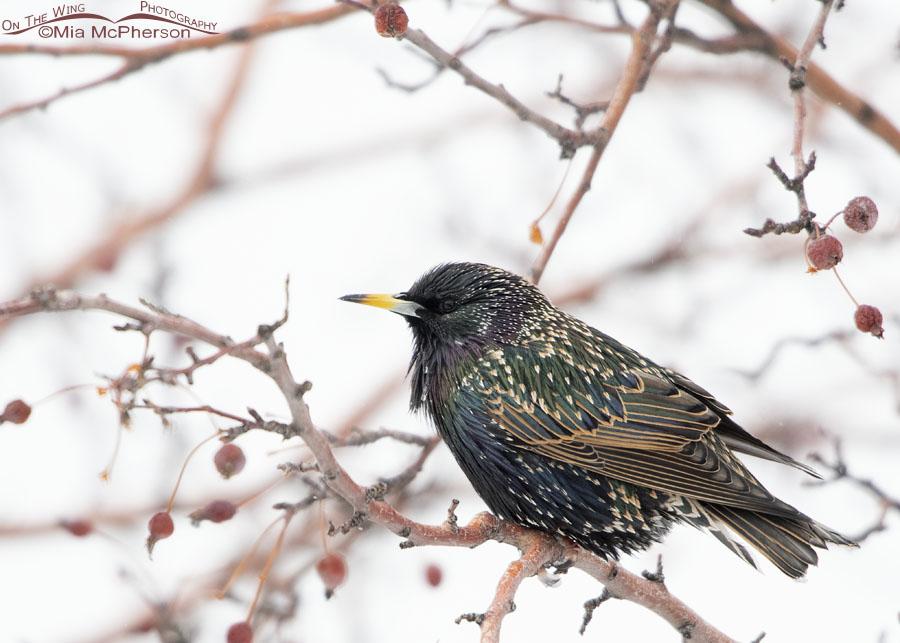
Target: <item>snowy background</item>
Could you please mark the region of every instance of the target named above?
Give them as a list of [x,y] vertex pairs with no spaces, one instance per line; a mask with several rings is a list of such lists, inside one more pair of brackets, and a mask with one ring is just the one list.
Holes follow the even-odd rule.
[[[410,352],[408,331],[397,317],[337,301],[344,293],[401,291],[430,266],[449,260],[483,261],[525,274],[540,249],[529,241],[529,225],[549,203],[566,171],[557,143],[448,71],[414,94],[387,87],[378,68],[398,82],[418,83],[432,76],[433,66],[408,44],[376,36],[370,14],[358,13],[322,26],[284,31],[255,40],[248,74],[225,125],[214,167],[216,186],[135,241],[111,265],[79,275],[75,288],[136,304],[143,297],[241,341],[283,313],[285,276],[290,274],[291,320],[280,332],[296,377],[314,383],[306,399],[317,425],[334,430],[377,391],[402,377]],[[841,274],[859,300],[885,312],[885,341],[854,332],[852,304],[830,273],[807,275],[799,236],[751,238],[742,229],[796,216],[796,203],[764,166],[771,155],[789,169],[793,116],[785,68],[759,55],[712,56],[675,44],[631,103],[542,280],[542,289],[584,320],[697,381],[733,409],[740,424],[802,460],[811,450],[833,458],[828,436],[841,438],[850,470],[900,497],[898,396],[900,269],[900,155],[839,110],[810,96],[806,148],[819,156],[806,185],[810,206],[823,221],[856,195],[869,195],[880,207],[879,225],[866,236],[835,228],[845,247]],[[0,330],[0,406],[17,397],[33,403],[64,387],[86,385],[37,404],[26,425],[0,425],[0,642],[154,641],[157,633],[131,633],[155,605],[177,598],[175,620],[192,641],[223,641],[228,625],[243,619],[256,587],[252,574],[241,578],[226,601],[212,597],[237,561],[278,513],[268,507],[306,495],[299,482],[282,484],[227,523],[191,528],[186,514],[212,497],[243,498],[280,477],[274,465],[300,456],[273,435],[247,434],[238,441],[248,455],[247,471],[224,482],[210,465],[216,445],[206,444],[188,467],[175,510],[176,533],[146,558],[146,520],[166,503],[186,453],[214,430],[207,417],[179,417],[165,430],[151,413],[139,414],[123,437],[110,482],[99,480],[116,443],[117,411],[93,389],[141,358],[143,337],[111,330],[122,321],[102,312],[21,318]],[[117,81],[0,121],[0,301],[14,299],[60,271],[117,227],[166,206],[189,182],[241,50],[236,45],[175,56]],[[651,568],[662,553],[670,591],[736,639],[843,641],[900,641],[900,527],[895,511],[861,549],[824,551],[804,582],[790,581],[760,557],[760,572],[750,569],[707,535],[677,527],[664,544],[622,562],[633,571]],[[256,641],[477,641],[477,627],[453,619],[486,608],[514,549],[491,542],[474,550],[439,548],[399,550],[397,537],[374,525],[346,550],[349,578],[329,602],[315,573],[302,571],[322,554],[317,535],[282,553],[272,575],[295,579],[296,617],[279,625],[261,617]],[[563,24],[540,24],[491,39],[465,57],[468,65],[540,112],[571,126],[572,111],[547,96],[563,73],[565,94],[584,102],[608,99],[628,52],[630,39]],[[677,640],[678,634],[652,613],[624,601],[604,603],[581,638],[582,603],[602,592],[597,582],[574,570],[553,590],[527,579],[503,625],[504,641]],[[826,24],[827,47],[812,58],[840,82],[900,124],[900,4],[851,0]],[[881,513],[877,500],[848,481],[816,488],[798,471],[754,461],[751,467],[775,494],[851,537],[873,524]],[[0,58],[0,111],[110,73],[120,64],[115,58],[2,54]],[[198,373],[193,391],[153,389],[156,403],[207,404],[240,414],[250,405],[268,417],[285,418],[287,411],[271,382],[241,362],[224,360]],[[447,3],[409,2],[410,22],[449,51],[514,18],[484,2]],[[411,487],[429,499],[402,507],[416,521],[440,523],[453,496],[462,522],[484,508],[442,445]],[[821,5],[809,0],[740,3],[765,28],[800,44]],[[343,465],[363,485],[403,469],[417,454],[410,446],[383,443],[338,454]],[[431,434],[423,418],[407,414],[407,385],[397,384],[362,425]],[[258,19],[257,6],[183,0],[171,6],[231,29]],[[533,5],[612,25],[612,4],[561,0]],[[709,37],[729,32],[711,13],[685,2],[676,22]],[[542,229],[548,237],[588,157],[580,152]],[[158,363],[185,366],[184,345],[155,333],[150,348]],[[640,272],[627,269],[674,243],[685,257]],[[115,18],[137,9],[135,2],[92,2],[86,9]],[[53,525],[80,517],[95,521],[95,533],[79,539]],[[37,12],[30,0],[4,2],[3,16]],[[776,343],[794,338],[755,380],[742,374],[762,367]],[[427,564],[440,565],[444,578],[437,588],[424,582]],[[589,301],[567,296],[591,282],[603,285]],[[278,9],[303,13],[323,5],[289,1]],[[4,35],[0,44],[66,44]],[[624,1],[626,16],[639,23],[643,6]],[[845,341],[808,342],[848,331]]]

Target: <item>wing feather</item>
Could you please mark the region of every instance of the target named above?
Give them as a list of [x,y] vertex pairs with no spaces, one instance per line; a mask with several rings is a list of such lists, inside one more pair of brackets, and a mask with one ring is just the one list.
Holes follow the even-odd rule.
[[[713,406],[696,395],[709,396],[702,388],[691,392],[658,374],[632,367],[624,377],[609,371],[582,372],[573,367],[566,371],[557,360],[547,372],[569,383],[564,391],[541,380],[541,369],[515,357],[516,347],[504,348],[504,364],[511,381],[526,383],[524,389],[494,385],[486,390],[489,377],[480,378],[475,385],[482,399],[491,398],[485,408],[501,438],[556,460],[570,463],[620,481],[736,508],[789,517],[796,515],[795,509],[773,497],[735,456],[716,431],[726,410],[722,405]],[[726,432],[728,439],[741,435],[733,429]]]

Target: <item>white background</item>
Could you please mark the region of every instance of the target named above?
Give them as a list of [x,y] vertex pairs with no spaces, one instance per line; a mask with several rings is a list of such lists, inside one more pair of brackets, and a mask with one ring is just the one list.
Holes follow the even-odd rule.
[[[306,398],[318,425],[333,429],[388,379],[401,377],[409,357],[409,335],[399,318],[337,301],[346,292],[400,292],[431,265],[450,260],[484,261],[525,274],[539,249],[528,240],[528,225],[549,203],[566,170],[555,142],[449,72],[414,94],[387,88],[377,67],[403,83],[425,80],[433,69],[408,43],[378,38],[366,13],[327,25],[283,32],[257,40],[250,73],[226,125],[215,172],[222,185],[131,245],[110,272],[90,272],[76,287],[133,304],[142,296],[239,340],[282,315],[284,276],[291,275],[291,321],[280,333],[296,376],[315,384]],[[811,207],[824,220],[859,193],[873,197],[882,213],[877,227],[865,237],[837,226],[846,253],[840,271],[858,299],[879,306],[886,316],[884,342],[856,333],[846,343],[790,344],[757,381],[739,374],[759,367],[779,339],[811,340],[852,328],[853,306],[831,274],[806,275],[799,236],[749,238],[742,228],[795,217],[796,204],[764,167],[771,155],[791,168],[792,109],[785,68],[758,55],[713,56],[675,45],[628,108],[587,194],[549,265],[541,285],[552,298],[606,276],[610,284],[591,302],[568,305],[568,310],[657,360],[687,374],[731,406],[741,424],[803,460],[811,449],[833,456],[824,434],[841,437],[850,469],[900,497],[897,381],[898,347],[898,155],[836,108],[811,99],[806,148],[820,159],[806,186]],[[175,536],[159,544],[151,562],[143,549],[146,519],[165,504],[185,454],[212,430],[209,420],[184,416],[166,431],[152,415],[138,415],[123,440],[110,483],[98,480],[116,441],[117,411],[91,389],[141,357],[142,338],[111,330],[120,321],[100,312],[19,319],[0,333],[0,404],[17,397],[33,402],[71,384],[92,385],[38,404],[27,424],[0,427],[0,641],[91,641],[132,628],[151,602],[179,596],[206,597],[175,614],[192,641],[222,641],[228,625],[243,619],[256,585],[252,576],[237,583],[233,601],[210,597],[263,528],[280,515],[267,507],[308,493],[302,485],[284,485],[228,523],[191,528],[185,514],[215,495],[237,500],[277,475],[273,466],[292,457],[273,435],[244,435],[248,470],[226,483],[211,470],[212,443],[192,461],[179,496]],[[231,76],[238,50],[232,46],[173,57],[120,80],[0,122],[0,300],[14,299],[58,271],[116,226],[165,205],[193,173],[209,121]],[[762,559],[758,573],[707,536],[683,526],[647,553],[622,560],[633,571],[651,568],[662,553],[669,588],[717,627],[743,641],[767,631],[766,641],[900,641],[896,513],[860,550],[831,549],[803,582],[790,581]],[[475,550],[398,549],[398,538],[375,526],[348,549],[349,580],[327,603],[315,573],[300,575],[298,616],[280,628],[263,623],[257,641],[476,641],[476,626],[452,622],[462,612],[483,611],[515,550],[492,542]],[[572,112],[545,96],[564,73],[566,93],[583,102],[608,99],[628,51],[629,38],[547,23],[495,38],[465,58],[473,70],[568,126]],[[503,628],[505,641],[678,640],[660,618],[630,603],[607,602],[581,639],[582,603],[602,591],[596,582],[573,570],[555,590],[527,579]],[[827,49],[813,55],[834,77],[900,124],[900,10],[892,3],[852,0],[826,26]],[[812,488],[799,472],[754,461],[749,463],[774,493],[851,537],[873,523],[880,512],[876,500],[848,482]],[[108,57],[0,56],[0,110],[105,75],[119,63]],[[240,363],[224,361],[198,374],[194,391],[201,401],[240,415],[250,405],[269,417],[284,418],[286,409],[269,380]],[[510,17],[482,2],[408,4],[412,24],[450,51]],[[437,500],[403,508],[415,520],[440,523],[450,497],[459,497],[462,521],[483,509],[444,447],[439,447],[413,486]],[[810,0],[740,3],[764,27],[800,44],[821,5]],[[416,455],[411,448],[385,443],[340,455],[355,480],[367,484],[401,469]],[[257,8],[186,0],[172,7],[230,29],[255,20]],[[405,384],[365,424],[431,434],[423,418],[407,415]],[[675,240],[683,244],[689,258],[639,275],[621,271]],[[729,32],[709,14],[685,3],[677,22],[707,36]],[[317,536],[311,546],[283,553],[272,573],[288,575],[322,555]],[[540,6],[611,24],[608,3],[560,2]],[[182,347],[157,334],[150,347],[159,364],[186,365]],[[98,518],[97,533],[80,540],[52,527],[57,519]],[[584,165],[582,150],[543,229],[548,236]],[[138,9],[138,3],[95,2],[86,9],[115,19]],[[3,16],[23,16],[39,8],[24,0],[3,3]],[[151,392],[158,403],[195,403],[184,391]],[[433,561],[445,571],[439,588],[426,586],[423,569]],[[3,35],[1,44],[64,43]],[[323,6],[295,1],[280,8],[300,12]],[[625,12],[637,23],[643,10],[626,1]],[[158,640],[153,632],[124,640]]]

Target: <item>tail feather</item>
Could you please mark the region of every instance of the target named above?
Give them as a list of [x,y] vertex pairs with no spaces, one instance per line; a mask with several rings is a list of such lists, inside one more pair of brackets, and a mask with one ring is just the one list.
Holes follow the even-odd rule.
[[702,503],[704,511],[716,521],[723,524],[750,544],[787,575],[793,578],[803,577],[810,565],[817,565],[818,557],[813,547],[826,548],[828,543],[856,546],[854,542],[798,512],[797,518],[788,518],[708,503]]
[[705,506],[700,502],[682,495],[677,510],[679,517],[698,529],[706,530],[734,554],[755,568],[756,564],[752,556],[743,544],[734,539],[725,526],[711,516],[706,510]]

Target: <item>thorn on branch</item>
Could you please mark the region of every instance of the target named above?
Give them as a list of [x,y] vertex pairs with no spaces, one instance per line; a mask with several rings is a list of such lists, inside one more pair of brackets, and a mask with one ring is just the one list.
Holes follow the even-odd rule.
[[789,88],[792,92],[802,90],[806,85],[806,79],[807,69],[804,67],[793,67],[792,67],[788,82]]
[[618,576],[619,572],[619,564],[614,562],[607,576],[608,580],[613,580]]
[[223,440],[230,442],[237,438],[239,436],[255,428],[259,428],[254,424],[246,422],[223,430],[222,436]]
[[796,220],[785,223],[778,223],[768,217],[761,228],[748,228],[744,229],[744,233],[758,238],[770,233],[777,235],[787,233],[796,234],[805,231],[811,234],[814,228],[812,221],[816,214],[807,210],[799,216]]
[[276,468],[286,474],[297,473],[304,473],[312,471],[319,471],[319,465],[315,462],[310,462],[298,463],[286,462],[278,465]]
[[584,603],[585,615],[584,613],[583,622],[579,630],[580,635],[585,634],[586,628],[593,618],[593,613],[601,604],[610,599],[617,598],[605,587],[600,596],[589,600]]
[[308,392],[311,390],[313,385],[310,381],[307,380],[298,385],[297,385],[295,393],[296,397],[301,398]]
[[455,510],[458,506],[460,501],[457,499],[452,499],[448,509],[446,523],[454,534],[459,534],[458,519],[455,513]]
[[34,289],[30,292],[30,297],[41,309],[50,310],[54,310],[58,302],[58,292],[53,284],[48,284]]
[[366,513],[358,511],[354,511],[350,518],[337,527],[330,521],[327,533],[328,536],[334,536],[339,532],[344,535],[357,528],[367,521],[367,517]]
[[[285,439],[291,438],[301,434],[293,424],[288,424],[272,420],[265,420],[255,409],[248,407],[247,411],[253,419],[256,424],[250,426],[247,430],[255,428],[279,434]],[[228,431],[234,431],[233,428]]]
[[772,233],[777,235],[785,233],[796,234],[805,231],[811,235],[817,227],[813,221],[816,215],[806,207],[806,201],[804,189],[804,181],[815,168],[816,158],[815,152],[812,152],[801,173],[793,178],[788,177],[772,156],[767,166],[785,188],[785,189],[796,194],[800,209],[800,213],[796,220],[785,223],[778,223],[768,217],[761,228],[747,228],[743,231],[750,236],[759,237]]
[[663,572],[662,555],[658,555],[656,570],[654,573],[644,569],[640,574],[646,579],[660,584],[665,586],[665,577]]
[[774,157],[771,157],[767,166],[784,186],[786,190],[802,195],[804,187],[803,183],[815,168],[816,160],[816,156],[815,151],[812,151],[807,161],[804,165],[803,171],[792,179],[788,177],[778,164]]
[[695,622],[689,621],[676,628],[684,640],[688,640],[692,638],[693,631],[695,627]]
[[388,490],[388,486],[385,482],[381,481],[365,489],[365,500],[367,503],[374,500],[379,501],[383,501]]
[[576,114],[575,125],[577,130],[581,131],[587,118],[591,115],[598,113],[605,112],[609,105],[609,101],[604,101],[584,104],[580,104],[565,96],[562,92],[562,86],[563,76],[561,73],[558,77],[557,88],[552,92],[546,92],[547,96],[551,98],[555,98],[562,103],[571,107],[575,110]]
[[[285,307],[283,315],[280,319],[271,324],[260,324],[257,329],[257,334],[261,341],[265,342],[269,340],[273,337],[275,331],[287,323],[289,316],[289,303],[290,299],[289,294],[289,276],[287,276],[285,282]],[[276,356],[273,352],[272,357],[275,358]]]
[[260,324],[257,328],[257,335],[264,341],[270,338],[278,327],[278,322],[275,324]]
[[143,298],[139,298],[140,303],[151,311],[159,315],[177,318],[182,318],[182,316],[173,313],[164,307],[160,305],[154,304]]
[[273,509],[278,510],[282,510],[292,515],[302,510],[307,508],[316,502],[323,499],[320,495],[313,494],[295,503],[282,502],[276,503],[272,506]]
[[145,335],[149,335],[153,328],[146,329],[147,324],[140,322],[130,322],[120,325],[114,325],[113,328],[114,330],[123,332],[128,331],[136,331],[140,332]]
[[459,624],[463,621],[474,622],[480,627],[484,621],[487,614],[481,613],[469,612],[461,615],[455,619],[455,623]]
[[276,433],[282,435],[284,439],[287,439],[295,436],[298,434],[292,425],[272,420],[268,421],[264,422],[260,428],[266,431]]

